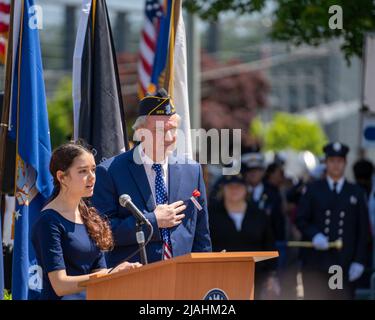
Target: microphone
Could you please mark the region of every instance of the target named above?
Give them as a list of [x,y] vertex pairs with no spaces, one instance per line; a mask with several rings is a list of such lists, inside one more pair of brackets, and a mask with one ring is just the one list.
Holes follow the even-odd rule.
[[[147,254],[145,248],[151,239],[153,234],[153,226],[149,221],[143,214],[135,205],[132,201],[130,196],[127,194],[122,194],[119,198],[119,202],[121,206],[127,208],[133,215],[136,219],[136,240],[139,246],[138,250],[137,250],[124,260],[125,262],[139,252],[140,254],[141,262],[144,266],[148,263]],[[145,237],[142,228],[143,223],[149,227],[150,231],[149,237],[145,242]],[[111,272],[115,269],[113,268],[109,271]]]
[[127,208],[133,215],[136,218],[138,222],[143,223],[147,223],[148,221],[143,214],[135,205],[132,201],[130,196],[127,194],[122,194],[119,198],[119,202],[121,206]]

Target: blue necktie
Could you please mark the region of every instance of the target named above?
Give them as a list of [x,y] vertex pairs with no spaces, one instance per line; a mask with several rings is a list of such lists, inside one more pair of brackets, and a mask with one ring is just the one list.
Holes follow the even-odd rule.
[[[153,164],[152,169],[156,172],[155,187],[155,195],[156,205],[163,204],[168,204],[168,199],[166,186],[163,177],[161,164]],[[170,236],[170,232],[168,228],[161,228],[160,230],[162,235],[163,243],[163,259],[166,260],[172,258],[172,246]]]

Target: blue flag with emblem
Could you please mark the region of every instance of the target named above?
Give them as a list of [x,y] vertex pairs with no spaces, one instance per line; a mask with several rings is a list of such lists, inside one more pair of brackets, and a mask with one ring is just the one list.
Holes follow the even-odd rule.
[[9,137],[16,142],[16,169],[15,176],[16,182],[15,193],[16,199],[12,280],[12,297],[16,300],[36,299],[42,287],[42,271],[35,258],[35,253],[30,240],[31,229],[52,189],[52,179],[49,173],[49,165],[51,150],[49,129],[40,45],[38,28],[42,27],[38,19],[40,7],[34,6],[34,0],[15,1],[13,30],[19,30],[18,34],[13,33],[13,55],[14,71],[12,75],[13,86],[11,92],[11,116]]
[[[180,129],[178,133],[176,154],[182,156],[192,158],[192,145],[190,129],[190,117],[188,96],[187,73],[187,60],[185,26],[183,21],[182,8],[182,0],[164,0],[162,8],[164,10],[156,12],[160,23],[157,39],[155,55],[153,62],[152,70],[148,92],[154,94],[161,88],[166,89],[175,105],[176,111],[181,117]],[[146,12],[148,7],[151,6],[151,0],[146,1]]]
[[170,32],[171,22],[172,4],[172,0],[166,0],[164,7],[163,14],[160,19],[160,26],[157,43],[155,55],[153,68],[150,81],[152,90],[156,91],[160,87],[164,87],[165,74],[168,63],[168,55],[170,47]]

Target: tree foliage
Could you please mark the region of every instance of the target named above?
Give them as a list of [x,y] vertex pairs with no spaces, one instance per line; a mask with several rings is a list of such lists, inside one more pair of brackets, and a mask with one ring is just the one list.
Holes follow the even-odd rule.
[[207,20],[216,20],[220,13],[228,11],[234,11],[240,14],[250,13],[259,11],[263,10],[266,4],[267,0],[214,0],[185,0],[184,3],[185,8],[189,11],[198,13],[202,19]]
[[68,141],[72,138],[73,134],[73,112],[72,89],[72,82],[70,76],[62,79],[59,83],[54,95],[52,99],[48,101],[48,106],[49,122],[51,138],[52,147],[54,148]]
[[8,290],[4,289],[4,300],[12,300],[12,295]]
[[[366,32],[372,32],[375,28],[375,2],[371,0],[278,0],[275,1],[256,0],[185,0],[184,3],[187,10],[198,13],[203,19],[210,20],[216,20],[221,12],[235,11],[240,14],[261,12],[266,8],[267,4],[275,4],[274,8],[272,12],[273,20],[271,35],[274,39],[286,41],[296,45],[306,44],[311,45],[318,45],[324,41],[339,38],[343,40],[341,48],[347,59],[355,55],[361,57],[362,53],[364,36]],[[329,26],[329,20],[333,14],[329,12],[329,8],[334,5],[340,5],[343,11],[343,29],[331,29]]]
[[[217,78],[206,81],[202,87],[202,127],[207,130],[212,128],[221,129],[242,129],[242,143],[247,145],[253,142],[249,141],[248,128],[258,109],[266,107],[266,97],[269,91],[269,84],[264,75],[260,72],[247,72],[220,78]],[[201,59],[201,66],[203,71],[210,70],[214,70],[221,67],[228,67],[237,65],[241,61],[236,61],[220,62],[213,57],[207,54],[202,54]]]
[[295,115],[284,113],[276,113],[271,123],[265,126],[258,118],[254,120],[251,126],[251,135],[263,138],[263,146],[265,150],[279,151],[288,149],[292,149],[298,151],[304,151],[308,150],[317,155],[321,155],[323,146],[327,143],[327,138],[319,124],[311,121],[302,116]]

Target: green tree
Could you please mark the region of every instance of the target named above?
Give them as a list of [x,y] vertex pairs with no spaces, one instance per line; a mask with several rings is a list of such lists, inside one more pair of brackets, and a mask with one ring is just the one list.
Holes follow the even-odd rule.
[[59,83],[53,98],[48,101],[48,109],[51,138],[52,147],[54,148],[61,144],[65,143],[71,139],[73,135],[73,112],[72,89],[72,81],[70,77],[64,77]]
[[5,289],[4,290],[4,300],[12,300],[12,294]]
[[[272,8],[273,23],[272,28],[271,35],[274,39],[279,40],[288,41],[296,45],[304,44],[313,45],[318,45],[327,40],[338,38],[343,38],[343,43],[341,48],[347,59],[355,55],[361,57],[362,53],[364,33],[375,30],[375,2],[371,0],[280,0],[273,1],[265,0],[185,0],[184,5],[189,11],[198,13],[203,19],[210,20],[216,20],[221,12],[234,11],[240,14],[261,12],[266,8]],[[329,24],[329,20],[332,15],[328,12],[331,5],[337,5],[341,6],[343,13],[343,29],[330,29]]]
[[273,121],[266,125],[261,122],[258,118],[253,121],[250,131],[252,135],[259,137],[263,137],[264,150],[280,151],[287,149],[292,149],[298,151],[303,151],[307,150],[317,155],[321,155],[323,146],[327,143],[327,138],[319,124],[311,121],[302,116],[294,115],[286,113],[276,113],[273,119]]

